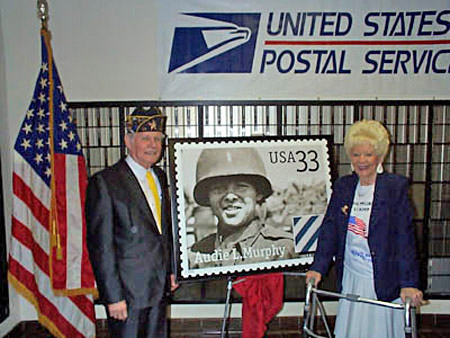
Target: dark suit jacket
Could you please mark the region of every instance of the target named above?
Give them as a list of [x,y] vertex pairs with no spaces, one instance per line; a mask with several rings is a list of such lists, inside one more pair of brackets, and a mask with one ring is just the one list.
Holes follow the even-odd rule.
[[[372,258],[376,293],[379,300],[391,301],[400,296],[400,288],[411,287],[419,288],[418,264],[416,254],[414,229],[412,223],[412,210],[408,197],[408,182],[406,178],[398,175],[385,173],[377,176],[369,226],[369,235],[368,240]],[[342,289],[343,263],[348,221],[358,180],[358,175],[354,174],[340,178],[335,184],[329,205],[321,227],[318,245],[311,270],[319,271],[323,276],[326,272],[334,256],[336,262],[337,283],[339,293]]]
[[124,300],[130,305],[136,308],[142,308],[157,305],[170,286],[168,279],[171,269],[171,247],[172,241],[169,200],[166,177],[163,171],[155,166],[154,170],[159,179],[163,193],[161,206],[162,210],[162,236],[158,231],[156,223],[139,183],[124,159],[114,165],[94,175],[89,181],[86,200],[87,240],[88,248],[96,279],[101,301],[108,304]]

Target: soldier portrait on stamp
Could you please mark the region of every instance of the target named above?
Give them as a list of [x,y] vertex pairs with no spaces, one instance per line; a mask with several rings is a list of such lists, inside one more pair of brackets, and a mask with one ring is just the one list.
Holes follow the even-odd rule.
[[311,263],[317,240],[318,232],[331,192],[329,154],[330,145],[328,138],[278,138],[226,140],[197,141],[177,139],[169,140],[174,230],[176,241],[178,273],[181,279],[228,274],[234,275],[259,270],[270,270],[296,266],[306,266]]

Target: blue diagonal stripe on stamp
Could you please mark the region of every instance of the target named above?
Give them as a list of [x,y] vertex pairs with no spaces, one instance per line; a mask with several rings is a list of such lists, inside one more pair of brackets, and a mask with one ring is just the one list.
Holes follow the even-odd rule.
[[296,216],[292,218],[294,233],[295,248],[295,252],[301,253],[314,251],[317,245],[317,240],[319,232],[319,228],[322,222],[324,216],[323,214],[319,215],[308,215]]

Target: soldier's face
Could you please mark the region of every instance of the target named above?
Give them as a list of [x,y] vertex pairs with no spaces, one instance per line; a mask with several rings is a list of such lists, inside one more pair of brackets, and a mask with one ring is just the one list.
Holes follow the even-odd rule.
[[147,169],[149,168],[158,161],[162,150],[163,134],[160,132],[151,131],[153,132],[139,132],[135,134],[127,134],[125,138],[125,143],[127,147],[132,158],[138,163],[142,166]]
[[214,214],[218,217],[219,224],[235,227],[240,227],[248,225],[255,217],[257,201],[261,198],[261,196],[252,184],[243,180],[229,179],[231,180],[221,180],[212,184],[208,193],[210,204]]

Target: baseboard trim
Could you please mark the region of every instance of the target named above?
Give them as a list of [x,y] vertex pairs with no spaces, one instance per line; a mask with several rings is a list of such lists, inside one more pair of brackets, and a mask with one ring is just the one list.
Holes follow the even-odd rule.
[[[219,318],[212,318],[198,319],[188,318],[184,319],[180,318],[174,318],[170,320],[170,337],[209,337],[220,336],[223,319]],[[272,337],[288,335],[294,337],[298,335],[300,338],[302,331],[303,317],[275,317],[268,325],[267,337]],[[421,314],[418,318],[418,328],[420,332],[429,333],[436,331],[450,333],[450,315],[434,314]],[[50,337],[50,333],[36,321],[25,321],[20,323],[11,331],[4,338],[31,337],[37,338]],[[241,337],[242,333],[242,318],[229,318],[227,325],[228,337]],[[107,337],[107,321],[104,319],[98,319],[96,324],[97,328],[97,337]],[[324,326],[319,319],[316,326],[317,332],[324,332]],[[328,316],[327,321],[333,327],[335,316]]]

